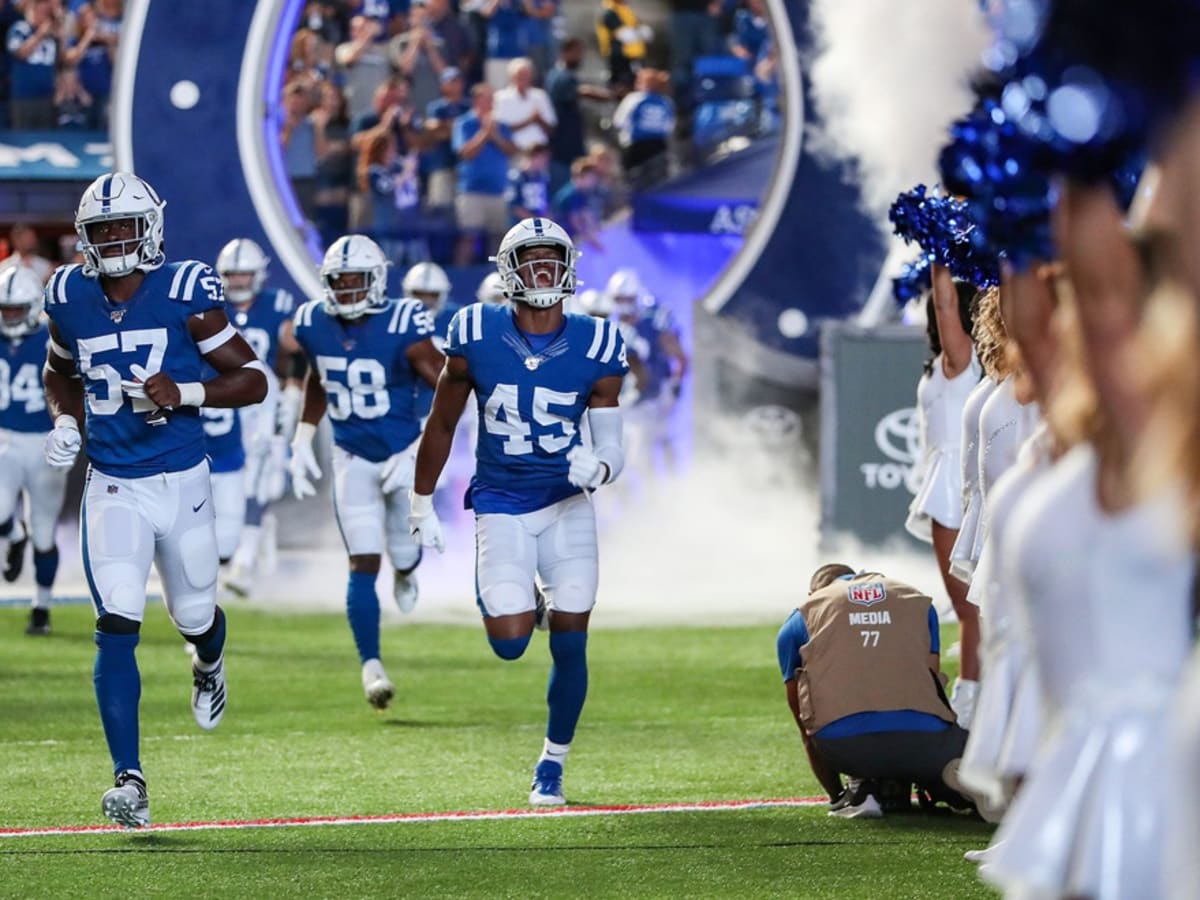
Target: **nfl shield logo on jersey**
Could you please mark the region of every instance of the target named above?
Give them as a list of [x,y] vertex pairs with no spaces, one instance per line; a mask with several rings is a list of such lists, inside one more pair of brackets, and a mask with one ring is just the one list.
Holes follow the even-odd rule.
[[120,324],[126,314],[126,310],[123,308],[110,311],[110,319],[116,324]]
[[869,606],[882,602],[886,599],[886,591],[883,583],[879,582],[852,585],[848,587],[848,601],[858,605]]

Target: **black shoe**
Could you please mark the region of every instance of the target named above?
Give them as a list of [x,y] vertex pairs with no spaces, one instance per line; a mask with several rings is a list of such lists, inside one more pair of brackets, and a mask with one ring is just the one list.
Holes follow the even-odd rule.
[[882,809],[877,798],[878,787],[875,781],[855,781],[851,780],[838,798],[831,803],[828,815],[841,818],[877,818],[882,816]]
[[10,541],[7,554],[6,565],[3,576],[7,582],[13,582],[18,579],[23,568],[26,547],[28,543],[28,531],[22,527],[23,536],[16,540]]
[[29,622],[25,630],[25,635],[47,635],[51,633],[50,618],[50,610],[47,608],[36,607],[31,610]]

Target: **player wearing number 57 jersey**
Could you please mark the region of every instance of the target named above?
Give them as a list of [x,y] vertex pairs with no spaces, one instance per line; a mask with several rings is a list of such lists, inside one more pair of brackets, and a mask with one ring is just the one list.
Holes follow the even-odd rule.
[[34,270],[21,266],[11,266],[0,272],[0,560],[7,559],[6,580],[16,580],[22,566],[27,538],[21,533],[25,526],[15,521],[21,492],[25,492],[30,515],[28,533],[33,539],[36,588],[27,634],[49,634],[51,594],[59,559],[54,534],[66,487],[67,470],[50,467],[45,460],[42,447],[51,425],[42,388],[41,369],[45,359],[49,331],[42,320],[43,285]]
[[402,612],[410,612],[418,598],[414,571],[422,552],[408,530],[408,490],[411,486],[420,419],[416,409],[417,383],[435,384],[444,358],[432,343],[433,321],[423,306],[415,300],[390,301],[385,297],[387,261],[379,247],[367,237],[352,235],[339,238],[327,249],[321,269],[324,298],[302,305],[296,316],[295,337],[309,361],[301,420],[296,430],[291,465],[293,488],[298,499],[316,493],[310,479],[321,475],[311,447],[317,424],[328,411],[333,433],[334,509],[349,559],[347,616],[360,657],[363,688],[369,703],[378,709],[386,708],[395,690],[380,661],[379,604],[375,586],[385,545],[394,571],[394,598]]
[[[138,751],[139,675],[135,655],[146,599],[146,582],[152,560],[161,575],[168,614],[193,649],[193,714],[201,728],[215,728],[225,710],[224,615],[215,602],[218,563],[208,465],[200,407],[238,407],[262,401],[269,389],[265,368],[226,318],[219,277],[205,264],[195,261],[168,263],[162,253],[164,204],[149,185],[132,174],[118,172],[97,178],[83,193],[75,219],[86,263],[58,268],[46,287],[46,309],[51,320],[49,349],[43,376],[48,406],[55,426],[46,439],[46,458],[52,466],[70,467],[79,451],[83,422],[89,466],[81,516],[83,562],[97,615],[94,685],[105,735],[114,763],[117,785],[102,797],[103,813],[129,828],[149,825],[149,806]],[[205,363],[221,374],[205,381]]]
[[[549,219],[531,218],[518,223],[504,237],[495,260],[512,307],[476,303],[458,312],[447,331],[446,361],[419,450],[410,522],[424,545],[442,547],[441,528],[431,502],[433,488],[449,454],[455,427],[471,392],[475,392],[481,425],[476,446],[477,468],[467,498],[476,515],[478,601],[491,647],[500,658],[511,661],[523,655],[538,619],[534,580],[539,575],[549,606],[550,651],[553,660],[548,689],[549,714],[543,753],[536,766],[529,801],[535,805],[563,805],[562,771],[587,692],[586,631],[598,584],[596,524],[593,509],[585,493],[616,478],[623,465],[621,419],[617,399],[628,363],[617,323],[563,312],[563,300],[574,294],[577,252],[565,231]],[[587,411],[592,443],[584,446],[579,429]]]

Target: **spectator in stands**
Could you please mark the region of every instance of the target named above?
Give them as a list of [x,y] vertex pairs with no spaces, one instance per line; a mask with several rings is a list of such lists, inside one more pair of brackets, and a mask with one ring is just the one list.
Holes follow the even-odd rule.
[[495,93],[495,117],[512,130],[514,143],[521,151],[548,143],[557,123],[553,106],[547,93],[533,84],[534,72],[532,62],[526,58],[517,58],[508,62],[508,85]]
[[484,0],[479,10],[481,16],[487,20],[487,41],[484,65],[484,79],[493,89],[498,90],[504,86],[507,80],[507,69],[509,61],[523,56],[525,49],[524,12],[521,0]]
[[[820,566],[811,578],[808,596],[785,622],[777,637],[777,653],[787,698],[815,776],[830,796],[831,814],[847,817],[881,816],[878,789],[873,783],[884,779],[905,782],[904,797],[910,797],[913,782],[937,797],[966,808],[970,803],[952,790],[968,733],[957,725],[944,693],[944,677],[940,671],[938,619],[930,598],[912,587],[878,573],[857,573],[845,564],[833,563]],[[844,790],[841,775],[860,780]]]
[[620,166],[616,153],[607,145],[599,141],[593,141],[589,146],[587,157],[597,171],[597,183],[592,195],[592,205],[597,221],[603,221],[612,215],[628,206],[628,192],[621,180]]
[[622,148],[621,165],[635,187],[659,180],[666,175],[668,141],[675,127],[675,107],[669,95],[669,77],[667,73],[656,69],[641,69],[637,77],[637,89],[624,97],[613,116],[613,125],[618,131],[618,139]]
[[600,53],[607,61],[609,72],[609,86],[614,92],[623,93],[633,87],[635,79],[635,72],[644,62],[647,50],[647,42],[653,34],[648,26],[639,24],[637,14],[626,0],[602,0],[601,12],[597,21],[597,37]]
[[493,115],[494,95],[490,85],[480,84],[471,89],[472,109],[455,121],[452,134],[452,147],[459,159],[457,184],[456,213],[461,234],[455,254],[456,264],[465,265],[473,261],[475,241],[480,231],[485,232],[489,250],[496,247],[509,225],[504,195],[506,190],[510,156],[516,152],[511,130]]
[[360,15],[352,18],[350,22],[350,40],[337,46],[335,52],[335,60],[345,93],[349,120],[354,122],[371,112],[373,99],[379,86],[385,82],[392,70],[386,46],[376,42],[383,26],[375,19]]
[[53,129],[57,123],[54,101],[62,24],[62,11],[53,0],[27,0],[23,17],[9,28],[6,45],[10,61],[10,91],[9,112],[10,126],[15,129]]
[[65,65],[57,74],[54,102],[56,113],[57,124],[60,129],[93,129],[97,126],[94,116],[94,101],[92,97],[82,85],[77,68]]
[[65,66],[77,66],[80,84],[92,101],[89,107],[87,127],[107,131],[113,69],[118,48],[123,11],[123,0],[94,0],[80,6],[76,18],[76,37],[64,55]]
[[418,157],[414,151],[399,154],[394,133],[387,128],[373,130],[364,147],[358,166],[359,189],[371,197],[373,232],[376,240],[395,265],[409,265],[428,258],[428,249],[421,235],[414,232],[413,225],[419,205]]
[[16,265],[20,265],[32,269],[44,283],[48,280],[53,270],[53,265],[49,260],[39,255],[40,243],[37,233],[31,225],[19,223],[12,227],[9,237],[10,255],[0,262],[0,268]]
[[471,71],[474,61],[474,46],[471,36],[466,28],[451,9],[450,0],[426,0],[429,18],[429,26],[441,41],[442,55],[447,66],[456,68],[463,73]]
[[734,16],[733,25],[733,34],[730,41],[730,52],[754,66],[762,56],[770,39],[770,32],[765,10],[762,0],[746,0],[746,7],[737,11]]
[[443,70],[441,77],[441,97],[428,105],[424,122],[425,148],[422,159],[424,173],[427,179],[426,204],[429,208],[452,207],[455,198],[457,177],[455,156],[451,143],[453,122],[470,110],[470,105],[464,98],[464,83],[459,68],[449,67]]
[[280,139],[283,146],[285,169],[295,191],[298,202],[307,217],[313,219],[317,164],[315,127],[308,116],[314,106],[314,88],[308,80],[302,78],[290,81],[284,89],[283,110],[284,116],[280,131]]
[[585,156],[573,162],[571,179],[554,197],[554,217],[571,235],[577,245],[587,243],[599,251],[605,249],[598,238],[599,220],[594,207],[594,194],[600,178],[599,170],[593,161]]
[[539,145],[524,151],[520,165],[510,171],[506,199],[511,225],[524,219],[547,216],[549,212],[549,169],[550,153],[548,145]]
[[430,26],[428,10],[424,0],[415,0],[409,14],[409,29],[391,40],[390,53],[393,64],[410,82],[410,94],[413,105],[421,111],[438,98],[440,74],[447,66],[440,37]]
[[379,26],[379,40],[384,42],[404,31],[406,24],[406,18],[410,5],[409,0],[362,0],[358,2],[346,0],[346,4],[355,7],[356,13],[375,20]]
[[676,100],[684,110],[690,110],[694,104],[691,97],[694,63],[697,57],[720,53],[721,46],[717,19],[721,10],[720,0],[668,0],[671,8],[670,29],[671,80],[676,92]]
[[525,55],[533,62],[535,75],[542,80],[554,63],[555,55],[554,50],[555,40],[553,30],[553,21],[558,14],[559,0],[522,0],[522,7],[525,14]]
[[288,78],[292,78],[305,75],[318,79],[325,79],[332,73],[334,60],[334,49],[317,31],[301,28],[293,36],[288,63]]
[[348,212],[355,171],[355,164],[350,145],[349,123],[346,113],[346,105],[341,89],[330,80],[320,84],[320,102],[310,116],[313,123],[317,164],[314,202],[315,224],[326,247],[348,230]]
[[550,138],[551,157],[550,180],[552,192],[557,192],[570,178],[570,167],[574,160],[587,154],[584,141],[585,125],[580,99],[611,100],[611,93],[605,88],[580,83],[577,74],[584,57],[584,43],[580,38],[572,37],[564,41],[560,50],[558,65],[546,76],[546,91],[552,103],[557,124]]
[[[399,153],[404,156],[411,150],[420,150],[424,141],[422,117],[409,101],[408,82],[403,76],[393,75],[377,88],[373,103],[374,110],[357,121],[352,129],[351,144],[352,152],[360,159],[364,147],[375,129],[384,128],[392,131]],[[350,216],[350,228],[360,230],[370,227],[370,204],[364,194],[358,194],[353,201]]]

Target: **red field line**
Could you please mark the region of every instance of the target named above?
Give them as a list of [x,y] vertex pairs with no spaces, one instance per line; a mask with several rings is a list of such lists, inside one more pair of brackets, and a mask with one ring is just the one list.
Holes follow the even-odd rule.
[[[303,817],[152,824],[146,831],[153,832],[245,829],[303,826],[397,824],[449,821],[465,821],[659,813],[696,812],[765,808],[818,806],[826,804],[828,799],[821,797],[754,799],[679,803],[567,807],[494,811],[460,811],[403,813],[384,815]],[[0,838],[54,836],[131,831],[118,825],[107,824],[30,828],[0,828]]]

